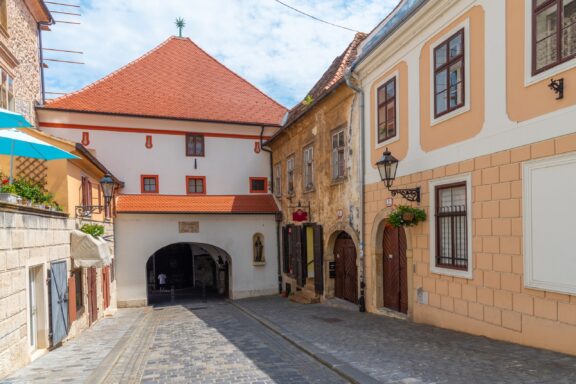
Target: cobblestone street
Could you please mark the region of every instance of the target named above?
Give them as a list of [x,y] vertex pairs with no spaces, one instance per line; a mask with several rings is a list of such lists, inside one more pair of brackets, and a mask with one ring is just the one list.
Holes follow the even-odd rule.
[[120,310],[114,317],[103,320],[74,340],[38,359],[1,383],[254,383],[317,383],[376,382],[414,384],[423,383],[576,383],[576,358],[551,352],[528,348],[413,323],[321,305],[299,305],[278,297],[239,300],[232,304],[220,301],[205,303],[197,302],[167,307]]

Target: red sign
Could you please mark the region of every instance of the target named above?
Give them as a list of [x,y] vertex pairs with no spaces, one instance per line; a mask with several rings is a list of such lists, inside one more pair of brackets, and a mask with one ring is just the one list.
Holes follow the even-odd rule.
[[299,209],[292,214],[292,218],[294,222],[300,222],[307,221],[308,219],[308,214],[307,212],[302,210],[303,209]]

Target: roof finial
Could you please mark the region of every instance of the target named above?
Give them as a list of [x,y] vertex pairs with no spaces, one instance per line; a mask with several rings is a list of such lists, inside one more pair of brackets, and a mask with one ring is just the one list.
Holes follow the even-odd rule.
[[176,18],[175,24],[179,30],[179,37],[182,37],[182,30],[185,26],[185,21],[183,18],[179,17],[180,18]]

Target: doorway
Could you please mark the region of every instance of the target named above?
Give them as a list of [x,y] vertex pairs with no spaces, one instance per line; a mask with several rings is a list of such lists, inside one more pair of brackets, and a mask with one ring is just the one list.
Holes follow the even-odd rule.
[[88,303],[89,321],[89,325],[95,322],[98,318],[97,293],[97,277],[96,268],[92,267],[88,269],[88,274],[87,278],[88,288]]
[[403,228],[397,228],[390,226],[386,226],[384,230],[383,241],[383,289],[384,307],[399,312],[406,314],[408,309],[407,266],[407,258],[406,254],[407,244],[406,235]]
[[350,236],[345,232],[341,232],[337,237],[334,248],[335,268],[336,275],[335,282],[335,296],[353,303],[357,303],[358,296],[357,293],[357,282],[356,247]]
[[47,347],[43,341],[42,325],[44,321],[43,312],[44,314],[43,268],[40,264],[40,266],[31,267],[29,270],[29,301],[30,305],[29,316],[29,325],[30,335],[29,340],[30,344],[30,348],[32,352],[38,349]]

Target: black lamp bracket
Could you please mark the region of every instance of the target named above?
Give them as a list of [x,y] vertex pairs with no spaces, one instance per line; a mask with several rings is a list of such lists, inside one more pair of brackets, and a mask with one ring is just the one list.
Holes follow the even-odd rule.
[[563,78],[557,79],[556,80],[552,78],[549,83],[548,87],[552,90],[557,94],[556,100],[558,100],[563,99],[564,95],[564,80]]
[[407,189],[389,189],[390,192],[393,197],[399,194],[407,200],[412,202],[416,202],[420,203],[421,199],[420,187],[415,187],[417,188]]
[[99,214],[103,211],[104,207],[105,206],[99,205],[95,206],[76,206],[75,209],[75,213],[77,218],[81,218],[90,217],[93,213]]

